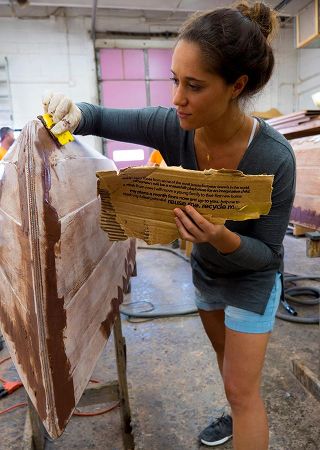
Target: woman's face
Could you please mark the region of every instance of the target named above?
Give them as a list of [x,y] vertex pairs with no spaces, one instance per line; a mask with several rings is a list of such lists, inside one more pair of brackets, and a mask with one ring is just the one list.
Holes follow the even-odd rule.
[[180,125],[184,129],[188,130],[195,129],[210,125],[223,117],[228,111],[234,90],[232,85],[227,85],[225,81],[218,75],[208,72],[203,65],[201,58],[200,49],[198,45],[189,41],[180,40],[176,46],[172,58],[172,70],[174,86],[173,89],[173,103],[176,107]]

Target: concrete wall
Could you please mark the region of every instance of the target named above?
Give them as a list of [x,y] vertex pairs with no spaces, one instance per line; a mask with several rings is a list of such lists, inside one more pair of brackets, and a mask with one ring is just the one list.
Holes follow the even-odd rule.
[[297,78],[297,51],[294,47],[294,33],[292,28],[282,28],[275,41],[271,44],[274,50],[275,60],[275,66],[273,75],[269,82],[262,92],[263,93],[258,94],[254,102],[254,111],[266,111],[272,108],[276,108],[283,114],[288,114],[295,110],[295,85]]
[[[43,92],[47,89],[64,92],[77,101],[97,102],[97,88],[93,48],[89,33],[91,25],[89,18],[69,18],[59,17],[43,20],[23,20],[15,18],[0,18],[0,56],[8,57],[13,104],[14,127],[21,128],[27,122],[41,113],[41,99]],[[251,110],[260,111],[265,111],[273,107],[277,108],[284,114],[300,109],[313,107],[310,95],[320,89],[320,75],[317,69],[320,53],[320,49],[310,50],[295,50],[294,45],[294,32],[292,28],[283,28],[273,45],[276,59],[276,67],[272,78],[264,91],[249,105]],[[100,141],[93,138],[85,137],[86,142],[100,149]],[[125,19],[122,25],[125,29]]]
[[311,96],[313,94],[320,91],[320,48],[318,49],[302,49],[298,50],[298,62],[297,66],[298,70],[296,88],[297,110],[308,108],[309,109],[314,109],[316,108],[312,101]]
[[284,28],[280,33],[273,45],[276,61],[274,74],[262,94],[258,95],[254,103],[254,109],[257,111],[265,111],[274,106],[284,114],[305,109],[314,109],[316,108],[312,100],[311,95],[316,92],[320,91],[320,48],[314,49],[305,48],[301,49],[295,49],[295,32],[293,28]]
[[[12,96],[14,128],[22,128],[28,121],[33,119],[42,112],[41,100],[43,93],[47,90],[62,92],[70,96],[77,101],[97,102],[96,75],[92,42],[89,35],[90,23],[89,19],[79,18],[66,19],[62,17],[40,20],[23,20],[15,18],[0,18],[0,55],[8,58],[9,74]],[[82,139],[91,146],[100,146],[93,137],[86,137]]]

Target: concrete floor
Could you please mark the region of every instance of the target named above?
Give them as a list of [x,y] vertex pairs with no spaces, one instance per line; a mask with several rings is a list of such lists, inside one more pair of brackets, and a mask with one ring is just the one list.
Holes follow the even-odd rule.
[[[130,322],[123,316],[122,325],[127,344],[129,390],[136,448],[140,450],[195,450],[208,448],[197,443],[197,434],[212,418],[226,407],[226,403],[218,370],[209,342],[203,331],[198,315],[192,315],[144,321]],[[292,373],[290,365],[291,358],[299,358],[311,369],[319,374],[319,326],[297,324],[278,320],[268,348],[262,387],[270,422],[270,450],[320,450],[320,403],[306,391]],[[191,281],[190,264],[168,252],[140,249],[137,256],[138,277],[132,279],[132,291],[126,297],[125,302],[151,301],[157,311],[172,308],[193,306],[194,290]],[[45,448],[69,450],[74,449],[122,450],[122,444],[118,409],[108,414],[87,418],[73,417],[61,438]],[[320,258],[305,258],[305,239],[287,236],[285,240],[285,272],[320,276]],[[0,417],[0,450],[20,449],[26,409],[21,408]],[[115,357],[112,339],[110,339],[92,377],[105,381],[116,379]],[[0,410],[25,399],[25,392],[21,389],[0,402]],[[9,361],[1,366],[1,374],[13,378],[16,372]],[[135,304],[131,306],[142,310],[145,304]],[[218,448],[232,449],[231,442]],[[0,354],[0,360],[8,354],[5,348]],[[308,307],[307,314],[313,309],[318,307]],[[320,283],[312,282],[319,287]]]

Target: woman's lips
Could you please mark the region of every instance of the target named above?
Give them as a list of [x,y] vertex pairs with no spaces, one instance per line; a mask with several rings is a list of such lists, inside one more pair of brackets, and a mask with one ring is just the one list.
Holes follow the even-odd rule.
[[180,119],[184,119],[189,117],[190,116],[192,115],[190,114],[188,114],[183,112],[177,111],[177,114]]

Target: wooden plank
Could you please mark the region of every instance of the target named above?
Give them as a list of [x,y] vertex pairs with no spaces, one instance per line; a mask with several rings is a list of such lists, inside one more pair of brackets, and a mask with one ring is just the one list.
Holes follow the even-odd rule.
[[276,124],[272,125],[273,127],[274,128],[278,130],[280,129],[287,128],[296,127],[303,123],[310,122],[311,119],[312,121],[312,118],[304,116],[300,118],[298,118],[295,120],[290,119],[284,120]]
[[290,120],[294,120],[297,118],[307,116],[318,116],[320,115],[319,110],[303,110],[301,111],[295,112],[278,117],[268,120],[268,124],[269,123],[272,125],[283,122],[284,121]]
[[288,139],[294,139],[300,137],[315,135],[319,134],[320,132],[320,121],[319,119],[315,119],[307,123],[299,125],[295,127],[279,128],[278,131],[282,134]]
[[292,359],[292,370],[294,374],[301,383],[316,399],[320,401],[320,381],[319,377],[304,364],[300,361],[296,359]]
[[315,230],[307,227],[305,227],[300,225],[294,224],[293,229],[293,235],[297,237],[299,236],[303,236],[308,232],[313,231]]

